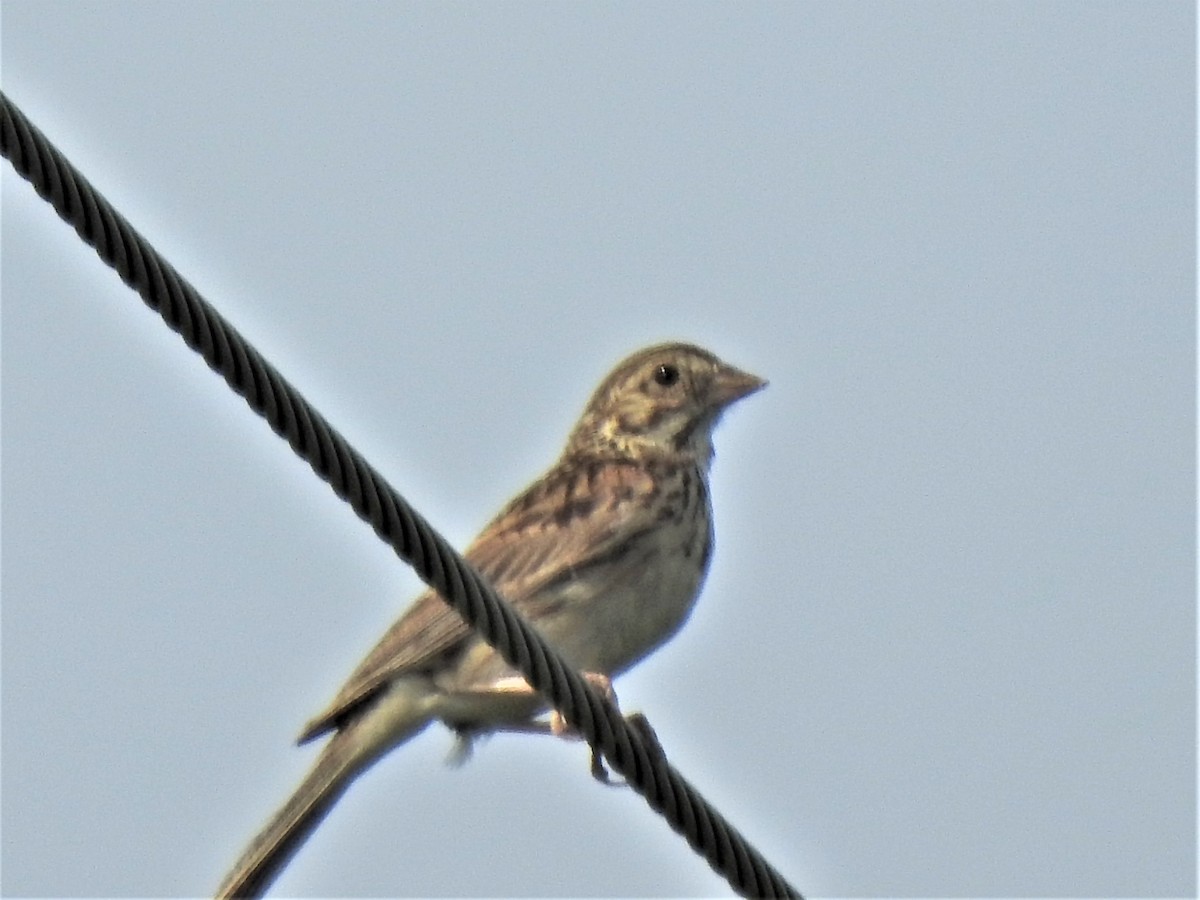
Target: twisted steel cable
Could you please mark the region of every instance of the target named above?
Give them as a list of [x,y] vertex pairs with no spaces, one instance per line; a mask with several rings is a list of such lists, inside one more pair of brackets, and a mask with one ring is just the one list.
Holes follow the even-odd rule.
[[97,254],[249,404],[413,570],[514,666],[610,764],[738,893],[744,896],[797,897],[801,895],[668,763],[658,747],[651,744],[551,648],[280,374],[175,271],[0,91],[0,152]]

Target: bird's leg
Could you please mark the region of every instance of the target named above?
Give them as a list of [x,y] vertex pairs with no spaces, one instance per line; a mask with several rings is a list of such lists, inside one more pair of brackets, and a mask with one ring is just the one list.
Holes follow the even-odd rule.
[[[546,719],[530,719],[504,723],[494,729],[508,732],[538,734],[547,734],[570,740],[581,740],[581,735],[567,723],[564,717],[556,710],[552,710]],[[583,677],[600,692],[612,705],[617,706],[617,699],[609,677],[600,673],[583,672]],[[504,691],[515,695],[519,693],[533,694],[533,691],[524,680],[518,677],[500,679],[489,686],[488,691]]]
[[[619,711],[619,705],[610,678],[602,673],[582,672],[583,676],[591,686],[600,691],[601,695]],[[620,786],[612,781],[600,751],[593,747],[591,751],[590,771],[593,777],[604,784]],[[577,731],[570,727],[558,710],[553,710],[549,722],[551,733],[559,737],[577,739],[581,737]]]
[[[568,724],[559,711],[553,709],[547,718],[514,721],[495,726],[487,730],[532,734],[547,734],[570,740],[582,740],[580,733]],[[626,717],[627,721],[641,737],[652,754],[659,758],[666,757],[658,740],[646,717],[640,713],[633,713]],[[582,672],[583,678],[610,703],[619,710],[618,702],[610,678],[602,673]],[[492,683],[487,690],[492,692],[501,691],[517,696],[534,694],[532,689],[521,677],[508,677]],[[591,773],[597,780],[609,785],[620,786],[625,782],[613,781],[599,751],[593,748],[591,752]],[[469,740],[463,733],[459,734],[460,741]]]

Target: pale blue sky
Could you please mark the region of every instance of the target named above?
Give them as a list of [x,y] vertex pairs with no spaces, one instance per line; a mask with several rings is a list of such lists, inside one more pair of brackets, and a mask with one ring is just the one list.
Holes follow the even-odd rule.
[[[555,455],[594,383],[626,352],[661,338],[692,339],[772,383],[725,418],[716,440],[717,557],[696,613],[680,637],[616,684],[625,707],[646,712],[675,765],[802,890],[814,896],[1176,896],[1195,891],[1195,45],[1192,3],[370,4],[4,3],[1,17],[2,87],[85,174],[419,508],[459,546]],[[313,758],[291,741],[418,588],[416,579],[3,164],[3,893],[10,895],[204,895]],[[496,737],[460,770],[442,765],[452,739],[433,728],[358,782],[276,885],[277,895],[724,895],[725,885],[633,794],[592,783],[585,748],[528,737]]]

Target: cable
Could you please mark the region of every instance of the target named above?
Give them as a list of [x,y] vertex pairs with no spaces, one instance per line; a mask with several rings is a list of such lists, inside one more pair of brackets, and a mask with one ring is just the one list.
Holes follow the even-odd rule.
[[610,764],[742,896],[801,897],[797,892],[640,734],[545,642],[269,363],[184,280],[26,118],[5,95],[0,92],[0,152],[96,253],[256,411],[406,563],[519,671]]

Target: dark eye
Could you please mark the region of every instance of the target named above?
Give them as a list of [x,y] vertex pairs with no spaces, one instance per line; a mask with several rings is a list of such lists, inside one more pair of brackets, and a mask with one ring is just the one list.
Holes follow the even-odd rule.
[[676,384],[679,380],[680,374],[678,368],[673,365],[664,363],[657,366],[654,372],[653,377],[657,384],[668,387]]

